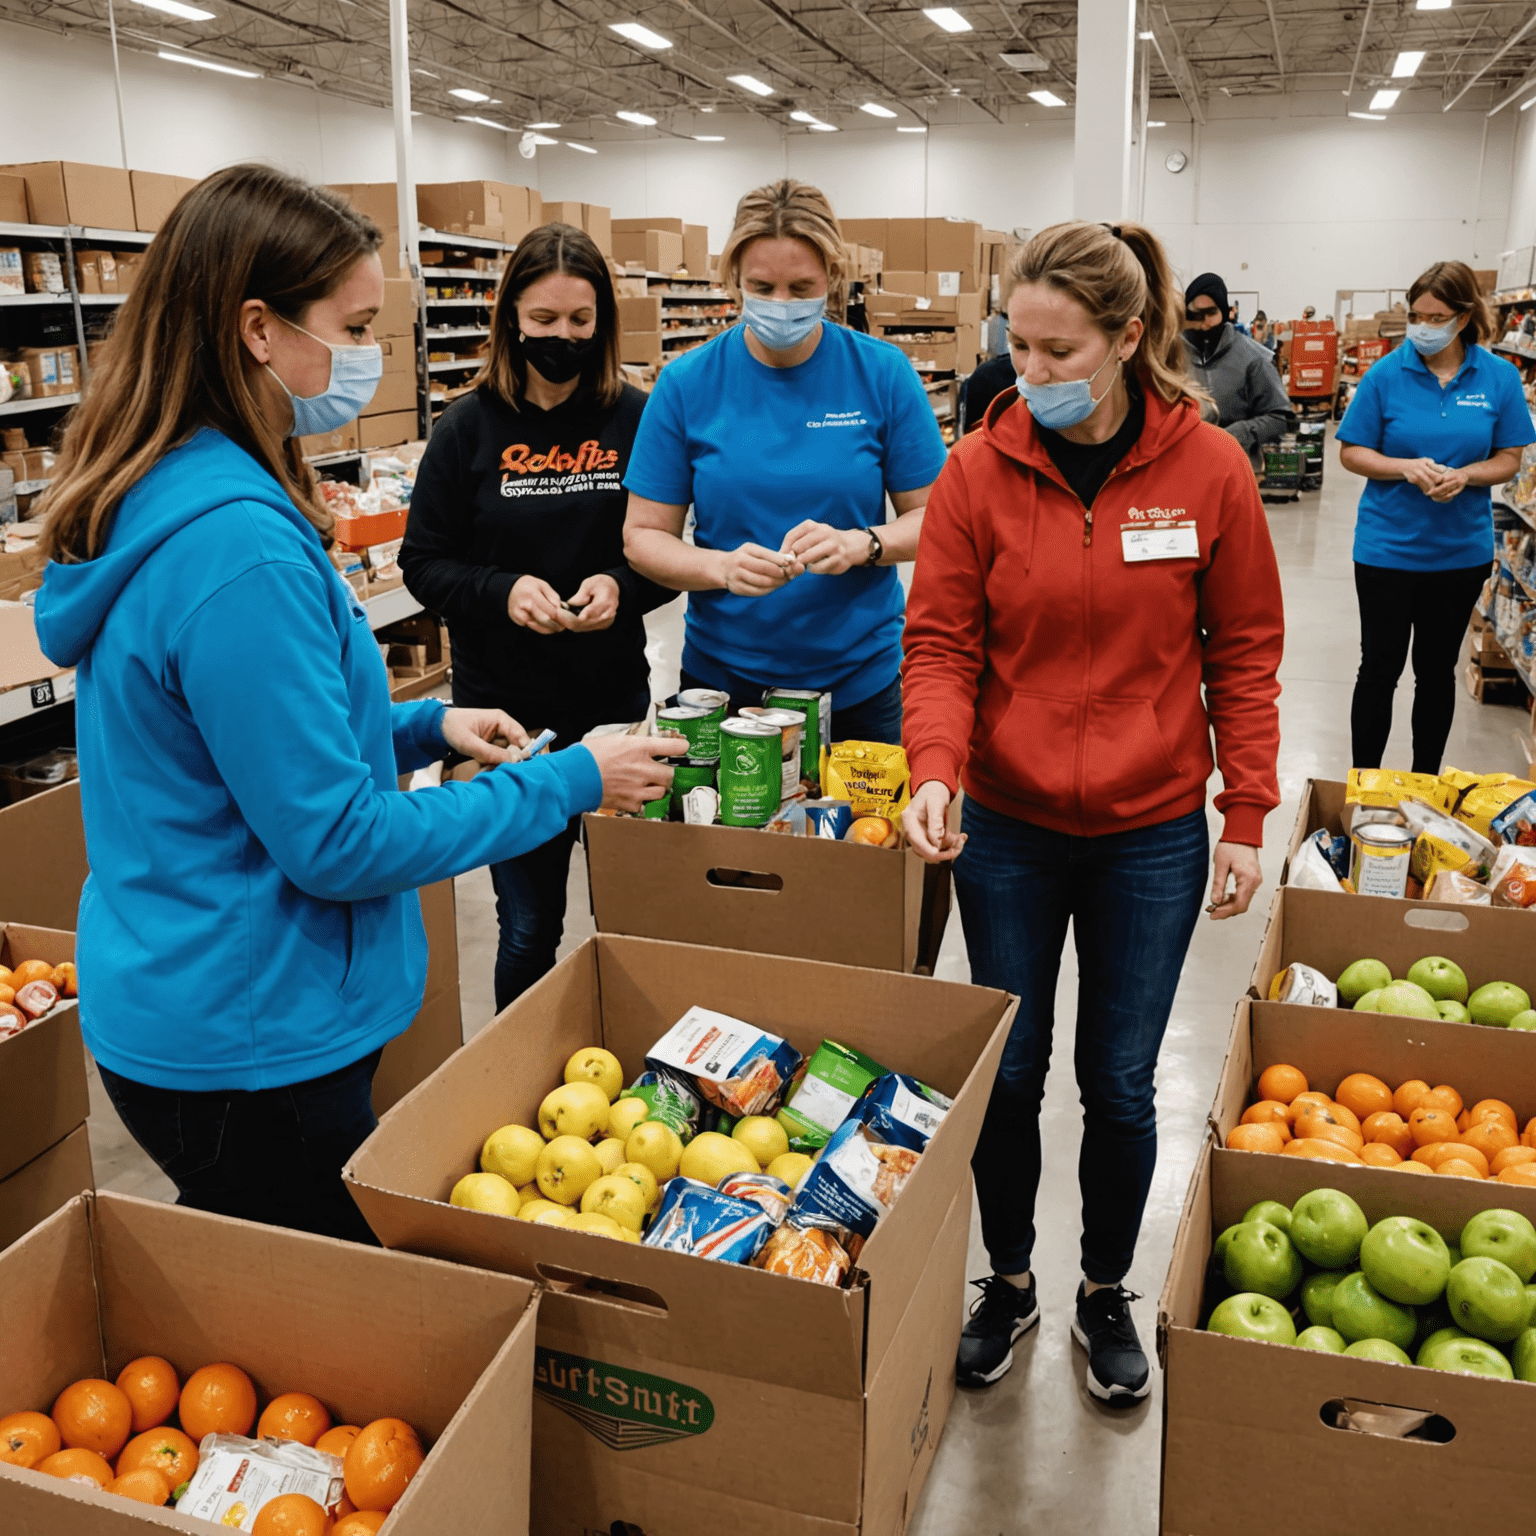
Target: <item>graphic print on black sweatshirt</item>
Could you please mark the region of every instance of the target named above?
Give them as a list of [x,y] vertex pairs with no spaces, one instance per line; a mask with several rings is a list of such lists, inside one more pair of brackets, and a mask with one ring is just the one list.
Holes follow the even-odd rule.
[[500,458],[501,481],[500,494],[503,498],[533,496],[559,496],[595,493],[619,493],[622,489],[622,473],[617,449],[603,449],[598,439],[588,439],[573,452],[566,452],[558,442],[542,453],[521,442],[506,447]]

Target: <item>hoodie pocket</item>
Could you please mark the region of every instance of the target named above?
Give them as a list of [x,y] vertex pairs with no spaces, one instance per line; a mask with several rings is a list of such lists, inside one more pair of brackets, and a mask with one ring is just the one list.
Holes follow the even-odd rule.
[[983,773],[1020,803],[1035,806],[1059,816],[1073,813],[1076,801],[1075,767],[1082,706],[1080,699],[1014,691],[995,727],[979,742],[974,755]]
[[385,918],[391,904],[391,897],[380,897],[350,903],[347,908],[347,966],[341,988],[342,997],[355,1002],[369,989],[370,969],[380,964]]
[[1095,696],[1089,700],[1085,741],[1084,774],[1085,809],[1091,816],[1125,820],[1141,818],[1191,789],[1189,777],[1179,768],[1164,739],[1152,703],[1146,699]]

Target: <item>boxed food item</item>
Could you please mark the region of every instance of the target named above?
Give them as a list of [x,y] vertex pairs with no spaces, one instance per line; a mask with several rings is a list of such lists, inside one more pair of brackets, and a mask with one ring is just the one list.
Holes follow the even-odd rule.
[[0,223],[24,224],[29,222],[26,194],[26,184],[23,178],[15,175],[0,175]]
[[0,172],[20,177],[25,181],[31,223],[56,226],[73,225],[119,230],[135,229],[130,173],[120,168],[52,161],[0,166]]
[[49,250],[28,250],[23,253],[23,264],[27,291],[34,293],[48,293],[63,294],[67,292],[61,257],[57,252]]
[[26,292],[26,274],[21,250],[17,247],[0,247],[0,293],[20,294]]

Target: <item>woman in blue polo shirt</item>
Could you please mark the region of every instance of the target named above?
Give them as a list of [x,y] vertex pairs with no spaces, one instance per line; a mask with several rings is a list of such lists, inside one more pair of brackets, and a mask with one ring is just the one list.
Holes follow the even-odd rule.
[[[928,490],[945,462],[945,448],[924,390],[905,355],[888,343],[827,321],[841,313],[845,284],[842,236],[826,196],[803,183],[785,179],[744,196],[721,261],[722,281],[741,298],[744,322],[665,368],[642,418],[624,483],[630,492],[624,551],[634,569],[666,587],[689,592],[681,686],[723,689],[736,707],[758,702],[767,686],[831,690],[833,740],[901,741],[900,667],[904,601],[894,564],[914,559]],[[682,541],[689,503],[697,514],[693,544]],[[887,494],[898,516],[886,523]]]
[[1393,695],[1411,646],[1415,683],[1412,719],[1412,770],[1437,774],[1453,718],[1458,654],[1463,634],[1489,571],[1494,551],[1490,487],[1511,480],[1519,469],[1522,447],[1536,439],[1518,371],[1480,345],[1496,334],[1493,316],[1470,269],[1461,262],[1434,263],[1409,289],[1407,343],[1370,367],[1338,430],[1343,467],[1368,479],[1358,509],[1354,554],[1361,632],[1361,662],[1351,708],[1353,766],[1380,767],[1392,724]]

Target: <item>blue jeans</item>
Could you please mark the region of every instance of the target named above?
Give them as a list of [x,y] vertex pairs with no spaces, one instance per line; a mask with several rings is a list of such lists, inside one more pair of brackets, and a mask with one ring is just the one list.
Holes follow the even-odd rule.
[[[830,730],[833,741],[868,741],[900,745],[902,740],[902,699],[900,682],[898,677],[889,686],[866,699],[845,707],[839,707],[834,689]],[[727,673],[727,680],[722,690],[730,695],[729,713],[737,713],[742,706],[760,705],[765,689],[771,685]],[[680,689],[717,687],[683,670],[680,680]]]
[[973,1160],[984,1240],[995,1271],[1013,1275],[1030,1269],[1035,1238],[1034,1207],[1041,1166],[1039,1117],[1050,1058],[1055,992],[1069,918],[1077,951],[1080,976],[1074,1063],[1084,1112],[1079,1171],[1083,1220],[1082,1273],[1097,1284],[1118,1284],[1130,1266],[1156,1161],[1155,1068],[1183,963],[1206,890],[1209,843],[1204,811],[1123,833],[1084,838],[1052,831],[997,813],[967,797],[961,821],[969,843],[955,864],[955,883],[974,984],[1006,989],[1020,998]]

